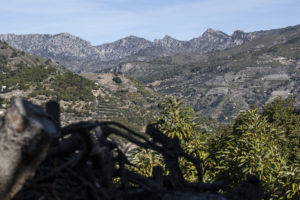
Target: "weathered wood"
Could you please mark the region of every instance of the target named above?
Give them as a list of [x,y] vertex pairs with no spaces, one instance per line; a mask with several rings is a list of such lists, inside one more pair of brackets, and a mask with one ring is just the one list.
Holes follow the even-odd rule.
[[12,198],[14,194],[20,190],[27,179],[33,176],[40,163],[44,160],[51,142],[51,137],[56,137],[58,133],[57,128],[52,120],[52,117],[44,111],[41,107],[34,105],[27,101],[21,98],[17,98],[11,107],[7,111],[0,128],[0,200],[7,200]]

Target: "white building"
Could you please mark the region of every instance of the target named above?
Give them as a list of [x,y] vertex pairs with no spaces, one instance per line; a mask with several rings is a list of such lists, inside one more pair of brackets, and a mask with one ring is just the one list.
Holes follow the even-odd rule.
[[7,86],[2,86],[0,92],[2,93],[6,90]]

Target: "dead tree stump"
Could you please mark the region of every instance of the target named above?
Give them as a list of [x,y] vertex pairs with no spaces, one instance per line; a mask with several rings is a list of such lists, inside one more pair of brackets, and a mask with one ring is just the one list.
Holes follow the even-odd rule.
[[0,200],[8,200],[12,198],[14,194],[20,190],[27,179],[33,176],[38,166],[44,159],[47,154],[51,141],[51,137],[55,137],[59,134],[51,116],[47,113],[41,107],[34,105],[27,101],[21,98],[17,98],[11,107],[7,111],[0,128]]

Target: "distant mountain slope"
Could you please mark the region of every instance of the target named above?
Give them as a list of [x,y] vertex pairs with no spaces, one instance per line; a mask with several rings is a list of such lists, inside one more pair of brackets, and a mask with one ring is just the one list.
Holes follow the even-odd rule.
[[[238,113],[249,108],[254,104],[261,106],[271,101],[277,96],[284,96],[293,95],[300,106],[300,25],[283,29],[271,31],[273,33],[260,32],[261,36],[243,44],[228,49],[206,53],[180,53],[174,56],[168,56],[154,59],[146,62],[140,61],[125,62],[116,67],[112,68],[111,72],[127,74],[155,87],[160,93],[178,96],[182,95],[191,103],[196,111],[219,120],[224,121],[233,119]],[[243,38],[252,37],[241,32],[234,32]],[[219,35],[225,35],[221,33],[216,33]]]
[[101,121],[106,120],[113,120],[128,124],[134,129],[139,130],[151,120],[153,119],[155,112],[157,112],[157,106],[161,99],[160,95],[136,80],[127,77],[123,75],[117,76],[113,74],[97,74],[80,76],[66,69],[57,63],[35,56],[29,54],[23,51],[17,50],[11,47],[6,43],[0,42],[0,116],[15,97],[22,96],[38,104],[42,104],[52,99],[59,101],[62,109],[62,113],[61,117],[63,123],[75,121],[97,120]]
[[124,57],[132,55],[143,49],[150,47],[153,45],[151,41],[146,40],[146,39],[133,36],[130,36],[119,40],[112,43],[103,44],[103,45],[96,46],[97,49],[103,57],[104,58],[100,61],[105,61],[116,60],[124,58]]
[[0,35],[0,40],[5,41],[10,45],[16,48],[30,53],[41,57],[54,59],[70,69],[70,68],[75,71],[79,69],[80,63],[81,63],[87,60],[101,59],[100,52],[88,42],[70,34],[66,33],[62,33],[54,35],[46,34],[34,34],[20,35],[10,34]]
[[199,37],[186,41],[180,41],[166,35],[163,39],[158,39],[152,42],[145,39],[133,36],[130,36],[111,43],[94,46],[88,42],[78,37],[65,33],[52,35],[48,34],[29,34],[25,35],[7,34],[0,35],[0,40],[5,41],[12,46],[18,49],[26,51],[32,54],[46,58],[50,58],[55,60],[62,64],[72,71],[95,71],[115,66],[123,62],[135,60],[145,61],[164,56],[169,56],[185,52],[208,52],[218,50],[222,50],[233,47],[263,36],[275,34],[285,29],[278,29],[267,31],[260,31],[248,33],[240,31],[235,31],[232,35],[228,35],[222,32],[211,29],[208,29]]

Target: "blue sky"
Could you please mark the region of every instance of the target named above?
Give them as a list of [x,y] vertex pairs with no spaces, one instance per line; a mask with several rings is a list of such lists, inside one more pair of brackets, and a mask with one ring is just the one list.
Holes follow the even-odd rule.
[[167,34],[177,39],[186,40],[199,36],[208,28],[220,30],[230,35],[236,29],[247,31],[263,30],[284,27],[292,25],[300,24],[300,0],[2,0],[0,3],[0,33],[14,33],[18,34],[37,33],[47,33],[54,34],[64,32],[68,32],[89,41],[95,45],[114,41],[130,35],[134,35],[151,40],[162,37]]

